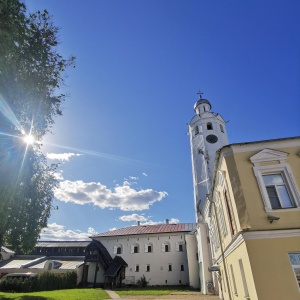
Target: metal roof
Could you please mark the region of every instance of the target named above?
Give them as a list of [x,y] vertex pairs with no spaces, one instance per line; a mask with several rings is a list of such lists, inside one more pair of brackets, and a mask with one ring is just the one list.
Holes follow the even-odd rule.
[[195,229],[196,229],[196,225],[193,223],[183,223],[181,224],[169,224],[151,225],[147,225],[131,226],[120,229],[107,232],[93,236],[91,237],[93,238],[98,237],[119,236],[131,235],[150,234],[164,233],[183,232],[189,232]]
[[35,247],[85,247],[90,244],[91,241],[38,241]]
[[16,256],[7,260],[3,261],[0,262],[0,269],[15,268],[21,268],[21,264],[22,265],[29,263],[38,258],[43,257],[41,256],[35,256],[21,255],[20,257]]
[[[42,256],[36,257],[38,256],[19,255],[21,256],[14,257],[8,260],[2,261],[0,263],[0,269],[44,269],[44,266],[47,260],[52,260],[59,261],[62,265],[57,269],[62,269],[73,270],[77,267],[76,266],[80,265],[85,262],[84,261],[84,256],[47,256],[49,257]],[[24,265],[29,265],[29,267],[21,267]],[[35,259],[36,263],[34,264]]]
[[62,264],[58,269],[74,270],[77,266],[82,264],[84,261],[84,256],[74,257],[65,257],[51,256],[46,258],[48,259],[38,264],[31,266],[30,269],[44,269],[44,266],[47,260],[48,260],[58,261]]

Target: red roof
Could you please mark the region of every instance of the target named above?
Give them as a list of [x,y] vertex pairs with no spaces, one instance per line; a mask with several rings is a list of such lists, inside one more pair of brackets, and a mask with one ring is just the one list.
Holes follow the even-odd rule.
[[162,233],[183,232],[189,232],[196,229],[196,227],[194,223],[185,223],[181,224],[172,224],[150,225],[145,225],[131,226],[99,234],[92,236],[92,238],[98,237],[119,236],[131,235],[148,234]]

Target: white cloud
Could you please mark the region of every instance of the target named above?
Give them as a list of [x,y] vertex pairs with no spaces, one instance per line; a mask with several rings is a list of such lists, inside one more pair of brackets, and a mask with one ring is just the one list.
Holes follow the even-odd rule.
[[148,175],[146,173],[142,173],[143,175],[147,177]]
[[124,183],[122,186],[117,186],[113,189],[109,189],[104,185],[99,182],[91,182],[87,183],[80,180],[78,181],[72,181],[66,180],[61,182],[60,182],[58,187],[55,191],[55,197],[59,200],[65,202],[70,202],[82,205],[87,204],[92,204],[103,209],[107,208],[111,209],[118,208],[124,211],[144,210],[149,209],[152,204],[161,200],[168,195],[166,191],[157,192],[152,189],[136,190]]
[[98,233],[91,227],[88,228],[87,232],[83,232],[79,230],[65,230],[65,226],[54,223],[48,225],[46,228],[42,229],[42,231],[40,235],[40,240],[89,240],[89,237],[94,235]]
[[64,179],[62,175],[62,172],[64,171],[61,171],[53,173],[53,175],[55,178],[55,179],[59,180],[63,180]]
[[52,160],[69,161],[70,158],[76,156],[82,156],[82,154],[74,153],[47,153],[46,156],[48,159]]
[[115,227],[108,230],[111,231],[117,230],[117,228]]
[[128,177],[132,180],[138,180],[140,178],[138,177],[130,176]]
[[148,219],[148,218],[142,215],[134,214],[130,214],[132,215],[126,215],[119,217],[119,220],[126,222],[135,221],[147,221]]

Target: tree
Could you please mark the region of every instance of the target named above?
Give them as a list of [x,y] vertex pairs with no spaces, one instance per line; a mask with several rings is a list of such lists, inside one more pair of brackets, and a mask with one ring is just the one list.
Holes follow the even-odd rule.
[[51,211],[53,196],[53,191],[57,183],[53,175],[54,166],[48,166],[45,158],[40,151],[40,143],[33,146],[26,145],[21,141],[25,134],[32,133],[37,141],[41,141],[46,132],[50,131],[54,121],[55,116],[62,114],[61,105],[65,99],[65,95],[59,93],[59,89],[64,83],[66,69],[74,64],[74,56],[65,59],[57,52],[58,38],[58,28],[52,24],[52,18],[46,10],[28,14],[24,3],[18,0],[0,0],[0,244],[5,242],[26,252],[30,251],[34,246],[42,228],[46,226]]

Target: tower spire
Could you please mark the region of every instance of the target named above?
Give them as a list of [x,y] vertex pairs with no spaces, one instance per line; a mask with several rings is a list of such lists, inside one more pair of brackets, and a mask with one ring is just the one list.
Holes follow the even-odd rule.
[[200,89],[197,93],[198,96],[199,94],[199,100],[203,100],[202,99],[203,92],[201,92]]

